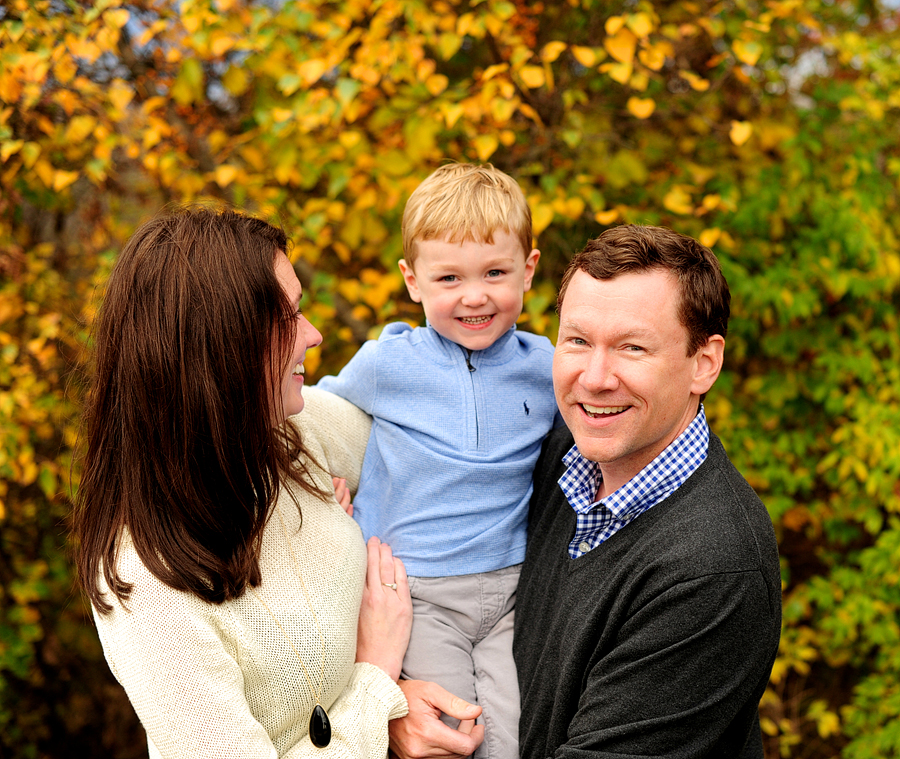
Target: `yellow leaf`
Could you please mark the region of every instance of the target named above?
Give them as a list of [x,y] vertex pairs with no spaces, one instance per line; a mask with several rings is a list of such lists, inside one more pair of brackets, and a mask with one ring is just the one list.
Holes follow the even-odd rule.
[[706,91],[710,86],[710,82],[691,71],[684,70],[680,72],[681,77],[685,79],[695,91]]
[[70,171],[58,170],[54,173],[52,185],[54,191],[59,192],[74,183],[79,178],[79,173],[75,171]]
[[26,168],[30,169],[34,166],[42,151],[41,147],[38,143],[31,141],[25,143],[22,149],[23,162]]
[[222,34],[216,37],[210,42],[210,50],[215,57],[220,57],[233,48],[235,44],[235,40],[231,36]]
[[104,14],[103,17],[105,23],[112,28],[117,29],[121,29],[128,21],[131,13],[126,9],[107,10]]
[[653,71],[657,71],[661,69],[665,62],[666,56],[665,46],[661,45],[654,46],[640,50],[638,54],[638,58],[642,64]]
[[65,133],[64,139],[71,144],[76,144],[81,142],[87,138],[93,132],[97,122],[93,117],[86,115],[80,115],[71,119]]
[[444,60],[448,60],[453,57],[462,45],[463,38],[457,34],[449,33],[445,33],[440,35],[438,42],[438,48],[441,56]]
[[607,37],[604,41],[604,46],[608,53],[616,60],[622,63],[626,63],[631,64],[634,58],[637,40],[634,34],[626,28],[621,28],[615,36]]
[[731,140],[735,145],[740,146],[747,142],[752,133],[753,129],[752,124],[746,121],[739,121],[733,120],[731,124],[729,135]]
[[519,73],[526,86],[531,89],[537,89],[545,84],[545,74],[542,67],[530,65],[526,65],[521,68]]
[[116,79],[110,85],[107,90],[108,97],[116,109],[120,110],[124,110],[132,100],[135,92],[122,80]]
[[648,14],[643,12],[628,15],[626,25],[640,38],[648,36],[653,30],[654,26],[652,20]]
[[446,89],[449,82],[448,78],[442,74],[433,74],[425,80],[425,85],[429,92],[435,97],[442,93]]
[[640,119],[647,119],[655,110],[656,104],[652,98],[640,98],[632,96],[627,102],[627,108],[631,114]]
[[283,108],[273,108],[271,112],[274,123],[282,123],[292,118],[294,114],[291,109]]
[[440,105],[440,109],[443,115],[447,127],[452,128],[458,120],[464,113],[464,109],[462,105],[443,102]]
[[689,193],[681,185],[675,185],[669,191],[663,199],[663,204],[666,209],[676,214],[685,215],[693,212],[693,205]]
[[34,171],[47,187],[52,187],[54,179],[54,171],[49,162],[43,159],[39,159],[34,166]]
[[222,78],[222,85],[232,94],[238,96],[242,94],[247,90],[249,83],[249,78],[247,73],[242,67],[236,66],[231,66]]
[[582,65],[588,68],[592,67],[597,62],[597,57],[593,49],[589,47],[579,46],[572,46],[571,51],[576,60]]
[[601,65],[600,71],[604,73],[608,73],[611,78],[621,84],[627,83],[631,77],[633,69],[631,63],[610,63]]
[[735,40],[732,45],[732,49],[736,57],[740,62],[750,66],[755,66],[762,53],[762,46],[756,42],[745,42],[741,40]]
[[319,81],[328,67],[326,61],[319,59],[309,59],[300,64],[298,70],[298,74],[306,85],[308,87]]
[[718,194],[708,194],[703,197],[702,204],[703,208],[709,211],[713,210],[719,206],[721,202],[721,196]]
[[507,71],[510,65],[506,63],[491,65],[485,70],[481,77],[483,81],[488,81],[498,74]]
[[602,225],[610,225],[618,218],[619,214],[618,210],[614,209],[606,211],[595,213],[595,220]]
[[215,170],[215,181],[220,187],[225,188],[234,181],[238,174],[238,169],[234,166],[225,164],[218,166]]
[[12,155],[18,152],[24,146],[24,140],[14,140],[12,141],[3,142],[0,146],[0,161],[5,161]]
[[551,63],[557,60],[560,54],[566,49],[567,45],[566,43],[559,41],[552,41],[545,45],[541,52],[541,59],[546,62]]
[[554,212],[551,206],[546,204],[539,204],[533,207],[532,222],[533,230],[535,237],[542,232],[550,225],[554,216]]
[[479,159],[483,162],[487,161],[490,157],[496,151],[499,146],[499,141],[497,137],[493,135],[480,135],[474,139],[474,146]]
[[611,36],[616,34],[625,24],[625,19],[620,16],[611,16],[605,23],[605,30],[607,34]]
[[61,84],[65,84],[70,83],[77,73],[77,65],[71,56],[66,55],[57,62],[54,67],[54,74]]
[[721,236],[721,230],[717,228],[709,228],[700,233],[699,239],[700,243],[708,248],[712,248],[718,241]]

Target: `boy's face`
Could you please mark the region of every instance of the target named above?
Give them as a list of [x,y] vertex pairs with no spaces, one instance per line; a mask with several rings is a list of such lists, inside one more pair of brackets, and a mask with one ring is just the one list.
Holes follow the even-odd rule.
[[454,243],[441,239],[416,242],[418,254],[414,269],[401,260],[399,264],[412,301],[422,303],[428,321],[442,336],[470,350],[481,350],[490,346],[515,324],[521,312],[524,292],[529,289],[540,253],[534,249],[524,256],[518,239],[509,233],[498,231],[493,234],[493,244],[470,242]]

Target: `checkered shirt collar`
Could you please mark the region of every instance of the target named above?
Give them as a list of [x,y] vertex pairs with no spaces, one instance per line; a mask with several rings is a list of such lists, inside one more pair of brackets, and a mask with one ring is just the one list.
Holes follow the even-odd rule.
[[[583,457],[575,444],[562,459],[568,468],[558,482],[578,518],[575,543],[590,537],[594,527],[608,531],[604,539],[645,511],[661,501],[684,483],[706,458],[709,440],[709,430],[702,403],[698,413],[686,429],[661,453],[633,478],[604,499],[597,501],[594,497],[602,477],[598,464]],[[598,510],[607,513],[605,517],[592,515]],[[588,540],[592,547],[602,541]]]

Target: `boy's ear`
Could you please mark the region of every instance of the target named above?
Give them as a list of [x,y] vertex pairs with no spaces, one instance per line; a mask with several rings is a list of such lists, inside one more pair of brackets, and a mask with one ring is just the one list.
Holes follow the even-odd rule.
[[406,263],[405,259],[401,259],[398,264],[411,299],[417,303],[421,303],[421,296],[413,268]]
[[524,275],[524,291],[530,290],[537,263],[541,255],[540,251],[534,248],[526,257]]

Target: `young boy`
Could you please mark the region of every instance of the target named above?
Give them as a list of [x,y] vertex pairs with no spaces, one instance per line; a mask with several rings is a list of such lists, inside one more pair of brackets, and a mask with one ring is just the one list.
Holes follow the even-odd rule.
[[525,548],[527,514],[534,466],[544,437],[559,419],[551,379],[553,347],[548,339],[514,329],[541,253],[532,248],[531,214],[521,190],[513,179],[489,165],[451,164],[439,168],[414,191],[405,209],[402,228],[404,259],[398,262],[412,301],[422,303],[428,326],[414,329],[403,323],[387,324],[379,340],[366,343],[338,376],[321,379],[319,387],[342,396],[374,417],[353,514],[366,539],[376,534],[406,563],[415,610],[412,636],[404,664],[403,677],[437,682],[455,695],[482,706],[486,738],[476,758],[518,759],[519,692],[512,651],[514,597]]

